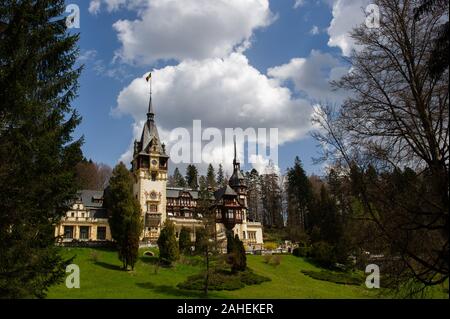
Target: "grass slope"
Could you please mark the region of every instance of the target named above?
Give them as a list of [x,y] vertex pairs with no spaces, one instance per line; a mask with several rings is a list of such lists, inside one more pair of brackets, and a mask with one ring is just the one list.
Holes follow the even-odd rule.
[[[116,251],[86,248],[63,248],[62,253],[66,257],[76,256],[74,263],[80,266],[80,289],[69,289],[62,283],[51,288],[48,294],[48,298],[169,298],[205,298],[201,292],[182,290],[176,287],[178,283],[182,282],[189,276],[201,272],[202,266],[197,264],[191,265],[178,262],[174,268],[159,268],[155,274],[155,267],[156,257],[142,257],[138,260],[134,271],[124,271],[120,269],[121,264],[118,259]],[[367,289],[363,286],[342,285],[314,279],[303,274],[300,270],[312,270],[320,271],[321,269],[300,258],[285,254],[277,267],[264,263],[262,256],[247,256],[248,266],[257,274],[271,278],[271,282],[265,282],[259,285],[247,286],[241,289],[233,291],[210,291],[208,298],[350,298],[372,298],[377,297],[377,291]],[[93,259],[91,254],[96,254],[97,258]],[[141,256],[144,250],[140,250]]]

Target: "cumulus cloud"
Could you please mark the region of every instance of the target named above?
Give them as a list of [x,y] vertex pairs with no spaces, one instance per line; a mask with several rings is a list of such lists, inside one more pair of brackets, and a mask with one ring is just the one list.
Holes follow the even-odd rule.
[[[203,128],[211,127],[219,129],[223,135],[225,128],[278,128],[278,139],[280,144],[302,138],[309,131],[312,108],[307,100],[293,98],[289,89],[280,85],[278,80],[269,78],[250,65],[247,59],[243,54],[235,52],[224,58],[212,58],[199,61],[184,61],[175,66],[169,66],[152,71],[153,85],[153,98],[157,121],[160,131],[167,132],[178,127],[191,128],[195,119],[201,119]],[[119,93],[114,114],[130,114],[134,120],[134,137],[139,138],[146,115],[146,108],[148,104],[148,85],[143,76],[135,79]],[[225,151],[219,147],[211,148],[210,154],[212,161],[221,162],[221,155],[226,155],[229,161],[232,141],[225,145]],[[168,150],[174,142],[166,133],[162,133],[160,137],[168,142]],[[124,160],[131,155],[130,149],[122,158]],[[239,153],[244,155],[242,148]]]
[[305,4],[305,0],[295,0],[294,7],[294,9],[298,8],[304,5]]
[[[274,16],[270,10],[268,0],[214,0],[185,0],[181,1],[169,0],[146,0],[144,6],[140,0],[132,2],[137,9],[137,20],[119,20],[112,25],[116,31],[121,47],[117,52],[117,56],[127,63],[140,64],[150,64],[158,60],[165,60],[174,59],[180,61],[187,59],[202,59],[214,57],[224,57],[231,53],[236,47],[246,48],[254,30],[270,25],[274,21]],[[130,8],[131,3],[123,3]],[[116,7],[121,5],[116,3]],[[125,1],[116,1],[121,3]]]
[[332,13],[333,17],[328,28],[328,32],[329,38],[328,45],[332,47],[338,47],[341,49],[344,56],[349,56],[352,50],[357,48],[355,42],[350,36],[350,33],[353,28],[364,22],[365,18],[365,9],[370,2],[369,0],[333,0],[332,7]]
[[337,80],[348,72],[348,67],[342,64],[339,60],[328,53],[322,53],[316,50],[312,50],[310,56],[306,58],[293,58],[289,63],[268,69],[268,75],[281,81],[293,81],[296,90],[311,100],[327,100],[337,102],[342,100],[342,92],[333,90],[329,81]]
[[89,13],[96,15],[100,10],[101,2],[101,0],[92,0],[89,5],[88,9]]
[[314,25],[309,32],[312,35],[318,35],[320,32],[319,27],[315,25]]

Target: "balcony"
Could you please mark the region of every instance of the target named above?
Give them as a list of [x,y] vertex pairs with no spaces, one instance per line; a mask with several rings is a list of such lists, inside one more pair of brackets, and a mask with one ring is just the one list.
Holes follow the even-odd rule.
[[162,213],[157,213],[153,212],[151,213],[146,213],[145,218],[145,227],[156,227],[160,226],[161,218]]

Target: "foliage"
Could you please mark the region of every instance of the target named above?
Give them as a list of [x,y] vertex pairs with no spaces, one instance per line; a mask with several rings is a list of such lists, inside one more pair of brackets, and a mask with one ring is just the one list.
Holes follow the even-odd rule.
[[364,281],[363,277],[355,274],[347,273],[341,273],[322,270],[323,271],[312,271],[302,270],[301,272],[306,275],[312,278],[319,280],[331,282],[339,284],[352,285],[361,285]]
[[264,248],[268,250],[274,250],[278,247],[277,243],[273,242],[265,242],[264,244]]
[[0,8],[0,19],[2,26],[0,33],[0,219],[0,298],[23,298],[44,297],[49,286],[60,281],[65,274],[65,265],[70,262],[70,258],[63,260],[58,253],[58,248],[54,246],[55,239],[54,226],[67,211],[77,192],[75,166],[82,158],[81,149],[82,139],[74,141],[72,134],[81,120],[71,103],[76,96],[81,67],[76,68],[78,34],[67,32],[64,12],[66,3],[62,0],[44,1],[2,1]]
[[207,234],[206,230],[204,228],[200,228],[196,230],[195,241],[195,254],[201,255],[205,254],[207,247],[207,240],[208,242]]
[[170,265],[179,258],[179,249],[176,237],[175,231],[175,227],[172,221],[167,219],[164,224],[163,228],[161,230],[160,235],[157,242],[159,249],[159,255],[160,263],[166,265]]
[[99,190],[103,190],[107,187],[112,173],[112,169],[108,165],[100,163],[95,163],[91,160],[84,159],[76,165],[77,177],[77,182],[80,188],[80,189]]
[[[264,282],[270,281],[270,279],[266,277],[255,274],[253,271],[247,269],[247,270],[242,272],[236,273],[228,272],[224,270],[220,270],[212,271],[209,277],[209,284],[208,288],[211,290],[236,290],[242,288],[246,285],[258,285]],[[186,281],[181,283],[176,286],[181,289],[192,290],[203,290],[204,282],[204,274],[199,274],[188,277]]]
[[280,255],[274,255],[272,259],[271,265],[275,266],[275,267],[280,265],[281,264],[282,256]]
[[180,231],[179,236],[178,242],[179,246],[179,252],[185,254],[190,253],[190,251],[192,244],[191,240],[190,231],[188,227],[183,226]]
[[324,241],[320,241],[318,242],[313,244],[311,248],[310,254],[311,256],[314,260],[316,262],[320,265],[327,268],[333,268],[336,263],[337,262],[333,246],[330,244]]
[[216,179],[214,167],[213,168],[212,164],[209,164],[208,166],[206,178],[206,184],[207,188],[212,188],[210,189],[214,190],[217,188],[217,184]]
[[265,169],[265,173],[260,176],[260,187],[262,206],[263,210],[262,215],[262,222],[264,226],[269,227],[275,227],[279,228],[283,227],[282,206],[282,189],[280,186],[279,177],[275,169],[273,162],[269,160],[269,162]]
[[227,263],[231,265],[232,272],[244,271],[247,267],[246,260],[246,256],[245,249],[243,243],[239,238],[237,234],[233,237],[232,232],[227,235]]
[[133,195],[133,184],[134,180],[132,175],[121,161],[114,169],[111,177],[109,187],[105,190],[104,203],[110,217],[109,222],[111,229],[111,234],[117,245],[119,257],[123,264],[123,268],[127,269],[129,265],[133,269],[138,255],[139,239],[142,229],[142,225],[140,209],[140,205],[138,201]]
[[217,174],[217,184],[219,187],[223,187],[227,181],[225,180],[223,168],[222,164],[219,164],[219,166]]
[[178,167],[176,167],[173,174],[170,178],[169,182],[169,186],[176,187],[186,187],[186,181],[179,171]]
[[310,257],[311,255],[311,248],[309,247],[297,247],[293,249],[292,254],[297,257]]
[[193,189],[197,189],[199,185],[198,182],[198,170],[196,166],[192,164],[189,164],[186,169],[186,182],[187,186]]
[[313,198],[312,187],[310,182],[306,175],[299,157],[295,157],[294,166],[287,171],[287,183],[286,187],[287,191],[288,209],[288,214],[287,225],[290,231],[290,236],[292,240],[297,241],[300,239],[295,235],[299,233],[298,230],[304,230],[309,229],[307,218],[308,210]]
[[323,158],[342,166],[341,173],[352,181],[352,201],[357,202],[359,226],[359,248],[382,254],[389,263],[384,269],[387,278],[398,286],[414,278],[426,285],[437,285],[448,280],[449,262],[448,244],[449,206],[449,167],[448,120],[449,116],[448,83],[448,53],[441,50],[448,46],[448,1],[402,1],[376,0],[383,21],[377,31],[370,30],[363,24],[353,29],[351,36],[361,47],[351,55],[352,72],[347,74],[333,85],[338,89],[349,90],[349,96],[339,110],[328,104],[322,106],[315,116],[314,122],[320,129],[313,136],[323,146]]

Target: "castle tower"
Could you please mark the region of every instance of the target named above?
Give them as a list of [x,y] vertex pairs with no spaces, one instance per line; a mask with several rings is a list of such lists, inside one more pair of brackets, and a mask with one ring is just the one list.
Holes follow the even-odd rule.
[[240,167],[240,163],[238,159],[237,160],[236,144],[236,140],[234,137],[234,150],[233,169],[233,173],[229,180],[229,184],[234,191],[238,194],[239,202],[240,200],[241,205],[245,207],[245,210],[248,206],[247,205],[247,186],[245,180],[245,178],[241,171]]
[[167,217],[166,212],[166,189],[168,173],[168,161],[169,157],[166,153],[165,146],[160,140],[154,118],[155,116],[152,102],[151,81],[151,74],[146,78],[149,81],[150,93],[146,124],[145,122],[140,141],[135,141],[132,165],[132,169],[135,179],[133,190],[134,194],[140,203],[142,216],[144,223],[144,227],[140,239],[153,242],[159,237],[160,230]]

